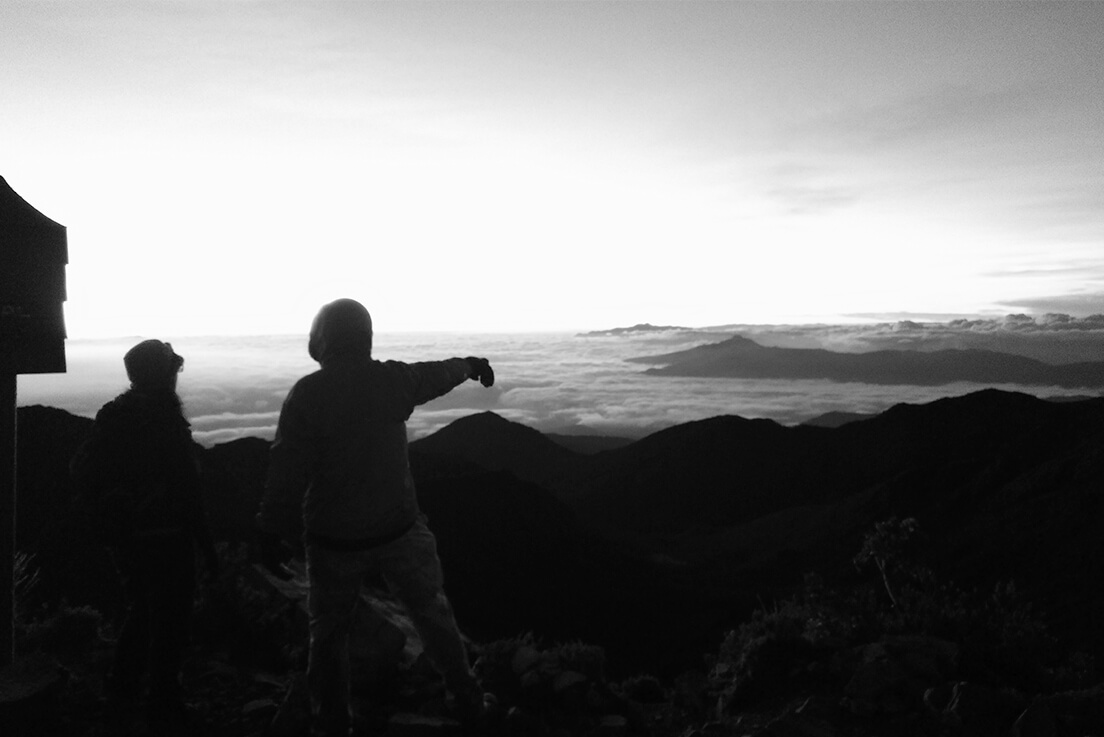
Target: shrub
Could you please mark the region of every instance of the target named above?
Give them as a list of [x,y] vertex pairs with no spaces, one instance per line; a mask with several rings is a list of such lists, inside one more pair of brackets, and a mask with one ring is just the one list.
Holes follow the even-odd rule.
[[484,689],[496,695],[500,704],[515,721],[522,718],[547,727],[562,727],[573,733],[585,732],[584,724],[622,705],[604,681],[605,651],[600,647],[578,642],[561,643],[546,647],[530,633],[518,637],[497,641],[473,648],[478,654],[474,670]]
[[1081,682],[1092,669],[1084,657],[1061,667],[1054,641],[1044,623],[1012,581],[998,583],[990,593],[965,592],[952,582],[943,582],[919,562],[921,535],[918,520],[892,518],[876,524],[853,561],[859,570],[873,567],[878,574],[875,582],[837,589],[830,588],[818,575],[807,575],[801,587],[791,596],[755,610],[750,619],[728,633],[721,644],[710,677],[712,687],[726,702],[746,701],[788,689],[830,651],[899,635],[925,635],[959,643],[965,668],[972,669],[971,676],[1021,688],[1037,688],[1045,679]]
[[666,690],[658,679],[648,674],[641,674],[630,678],[622,682],[619,690],[625,697],[644,704],[653,704],[665,702],[667,698]]
[[99,611],[89,606],[72,607],[64,600],[54,613],[42,613],[33,621],[16,623],[16,647],[19,652],[26,653],[40,651],[64,657],[73,657],[81,655],[93,645],[103,640],[103,617]]

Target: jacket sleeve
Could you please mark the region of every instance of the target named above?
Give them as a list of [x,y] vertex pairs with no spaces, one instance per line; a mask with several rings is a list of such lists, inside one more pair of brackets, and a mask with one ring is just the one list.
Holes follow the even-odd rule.
[[402,364],[409,394],[415,406],[423,404],[447,393],[470,377],[471,369],[467,361],[462,358],[452,358],[442,361]]
[[300,400],[301,387],[295,386],[289,394],[282,408],[274,441],[271,447],[264,494],[256,522],[262,531],[277,534],[292,541],[300,536],[303,528],[302,511],[303,500],[318,458],[318,450],[309,431],[309,418],[305,411],[305,403]]

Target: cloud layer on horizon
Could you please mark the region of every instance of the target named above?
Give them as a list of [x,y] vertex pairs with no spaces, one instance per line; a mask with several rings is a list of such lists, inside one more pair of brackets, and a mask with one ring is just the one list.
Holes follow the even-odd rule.
[[[728,413],[794,425],[830,411],[877,413],[901,402],[920,403],[981,389],[979,385],[957,384],[938,387],[880,386],[812,381],[702,379],[651,376],[623,359],[689,348],[739,334],[766,345],[854,352],[888,349],[922,350],[987,348],[1055,362],[1104,361],[1104,316],[1077,318],[1056,314],[1033,318],[1019,314],[992,319],[958,319],[940,323],[909,320],[859,325],[756,326],[738,325],[701,329],[680,328],[615,336],[406,334],[377,336],[377,358],[409,361],[432,360],[459,355],[486,355],[495,366],[498,382],[489,390],[470,382],[416,410],[408,423],[411,437],[422,437],[465,415],[488,410],[544,432],[640,437],[668,426]],[[298,378],[316,369],[299,337],[178,339],[172,345],[187,358],[179,389],[197,441],[208,446],[245,437],[272,439],[284,396]],[[68,374],[20,377],[19,404],[46,404],[89,417],[128,385],[120,357],[136,339],[109,341],[70,341]],[[1006,386],[1001,388],[1049,396],[1081,394],[1073,390]]]

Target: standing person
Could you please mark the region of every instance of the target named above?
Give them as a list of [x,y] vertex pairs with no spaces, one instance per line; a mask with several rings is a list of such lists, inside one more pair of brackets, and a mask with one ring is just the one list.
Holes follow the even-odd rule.
[[372,322],[367,309],[352,299],[340,299],[323,306],[311,326],[308,352],[322,367],[294,384],[283,405],[271,454],[266,490],[258,518],[263,553],[270,565],[278,542],[302,537],[306,549],[310,638],[307,681],[311,696],[312,734],[316,737],[344,737],[351,733],[348,642],[363,579],[368,572],[380,573],[408,611],[423,640],[427,654],[441,672],[462,719],[480,715],[484,696],[472,673],[450,603],[445,595],[435,538],[420,511],[408,462],[406,422],[414,408],[473,378],[490,387],[495,377],[486,358],[459,358],[423,363],[382,362],[372,359]]
[[202,502],[198,468],[189,424],[175,389],[184,361],[167,342],[146,339],[133,347],[123,357],[131,388],[100,408],[90,438],[81,446],[71,464],[74,478],[88,505],[98,535],[111,550],[122,582],[126,608],[125,619],[118,638],[113,669],[107,685],[109,707],[119,716],[126,716],[141,703],[143,677],[149,677],[145,712],[150,725],[168,729],[191,720],[182,698],[180,676],[183,651],[187,644],[196,578],[195,554],[197,542],[211,574],[217,573],[218,562]]

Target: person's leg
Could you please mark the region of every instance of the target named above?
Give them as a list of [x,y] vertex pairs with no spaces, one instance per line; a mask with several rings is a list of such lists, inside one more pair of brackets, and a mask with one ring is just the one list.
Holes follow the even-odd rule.
[[386,581],[393,592],[404,605],[423,641],[426,653],[435,666],[445,676],[446,686],[460,704],[468,706],[470,702],[481,704],[483,694],[471,671],[466,650],[451,605],[443,590],[443,576],[434,536],[422,519],[404,537],[379,549],[375,553]]
[[195,554],[191,540],[184,534],[154,540],[149,547],[149,561],[159,573],[150,583],[150,686],[148,710],[152,718],[174,719],[180,716],[184,709],[180,680],[183,653],[189,643],[191,616],[195,591]]
[[310,637],[308,663],[308,686],[311,698],[312,732],[313,737],[346,737],[351,729],[349,690],[350,686],[349,639],[355,607],[359,597],[363,566],[362,556],[325,550],[310,544],[307,549],[307,565],[309,584],[308,600]]
[[146,671],[149,651],[149,582],[148,568],[144,565],[145,557],[134,545],[128,544],[112,551],[124,595],[124,611],[123,622],[117,637],[114,662],[107,686],[107,697],[114,707],[131,708],[137,705],[141,695],[141,680]]

